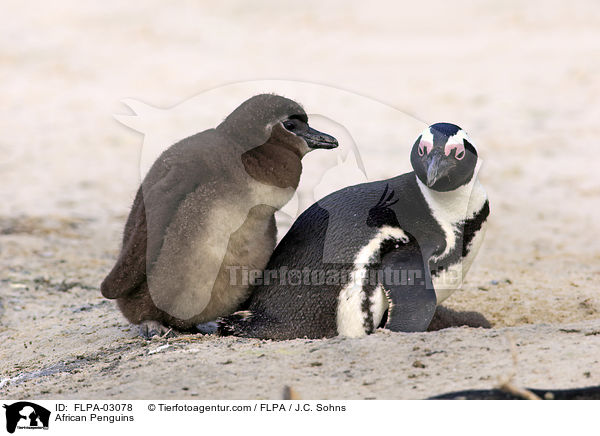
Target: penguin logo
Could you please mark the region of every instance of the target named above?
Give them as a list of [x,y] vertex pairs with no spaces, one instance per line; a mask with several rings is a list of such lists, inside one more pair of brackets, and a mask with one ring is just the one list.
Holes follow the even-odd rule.
[[8,405],[4,404],[6,419],[6,429],[8,433],[14,433],[16,429],[48,429],[51,412],[45,408],[34,403],[22,401]]

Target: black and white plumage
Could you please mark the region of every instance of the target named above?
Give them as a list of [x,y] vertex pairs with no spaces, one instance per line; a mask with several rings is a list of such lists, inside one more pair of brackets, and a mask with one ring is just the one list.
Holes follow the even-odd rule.
[[[276,248],[266,268],[262,284],[254,287],[244,311],[220,320],[219,334],[273,339],[318,338],[340,335],[356,337],[371,333],[380,326],[395,331],[426,331],[438,305],[460,286],[481,244],[489,211],[487,196],[476,177],[478,160],[477,152],[464,131],[454,124],[438,123],[429,127],[418,137],[411,151],[411,161],[414,171],[390,179],[348,187],[327,196],[306,210],[297,220]],[[293,273],[303,277],[288,277]]]

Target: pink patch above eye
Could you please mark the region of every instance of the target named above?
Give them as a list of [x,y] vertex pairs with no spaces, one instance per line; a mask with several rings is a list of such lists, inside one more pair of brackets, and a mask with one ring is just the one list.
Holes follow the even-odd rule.
[[449,156],[452,151],[452,150],[456,149],[456,151],[455,156],[457,160],[461,160],[464,158],[465,154],[465,148],[463,143],[455,143],[451,144],[446,144],[445,149],[445,156]]
[[425,155],[424,154],[425,149],[428,155],[429,154],[433,148],[433,144],[427,141],[421,140],[418,147],[419,151],[419,155],[421,156]]

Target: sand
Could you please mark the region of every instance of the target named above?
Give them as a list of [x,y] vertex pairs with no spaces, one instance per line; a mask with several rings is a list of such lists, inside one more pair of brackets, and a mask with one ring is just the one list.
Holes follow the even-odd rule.
[[[288,384],[304,399],[423,398],[453,390],[491,388],[514,372],[514,384],[536,388],[571,388],[600,383],[600,160],[597,153],[599,134],[600,5],[596,2],[433,2],[405,5],[307,1],[296,9],[272,7],[271,2],[232,2],[207,8],[189,2],[128,4],[110,1],[95,5],[63,0],[30,8],[19,2],[8,2],[0,43],[2,110],[0,148],[0,398],[143,398],[279,399]],[[97,288],[117,255],[122,228],[145,165],[158,148],[168,146],[172,140],[212,126],[254,89],[282,92],[302,102],[319,123],[333,129],[350,157],[358,148],[369,179],[388,177],[408,171],[408,149],[425,123],[453,121],[469,131],[484,158],[480,178],[489,195],[492,210],[486,240],[462,288],[443,304],[454,311],[475,311],[490,321],[492,328],[453,327],[425,333],[401,334],[382,331],[361,339],[298,340],[279,342],[186,335],[171,339],[142,340]],[[292,207],[292,216],[336,183],[328,179],[326,188],[312,185],[311,171],[322,175],[331,164],[331,156],[314,153],[306,163],[300,200]],[[280,236],[291,221],[281,218]],[[269,78],[283,81],[237,83]]]

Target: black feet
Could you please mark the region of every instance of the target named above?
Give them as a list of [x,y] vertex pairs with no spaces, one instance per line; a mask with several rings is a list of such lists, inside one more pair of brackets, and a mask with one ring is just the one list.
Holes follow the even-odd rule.
[[196,325],[197,332],[204,335],[209,335],[214,334],[218,331],[218,326],[217,322],[209,322],[205,323]]

